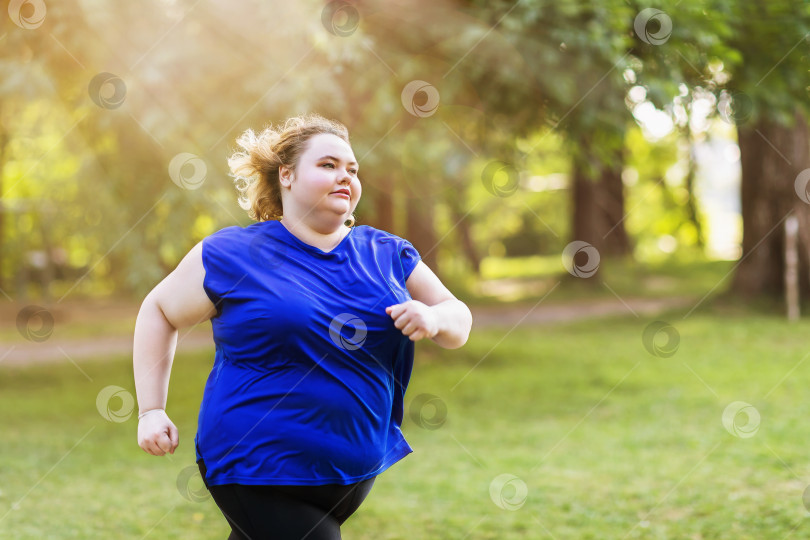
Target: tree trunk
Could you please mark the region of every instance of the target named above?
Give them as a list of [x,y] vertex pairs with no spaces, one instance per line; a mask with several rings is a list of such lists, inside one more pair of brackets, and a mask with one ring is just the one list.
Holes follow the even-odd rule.
[[4,123],[2,102],[0,104],[0,290],[6,290],[3,272],[3,262],[6,257],[6,236],[5,231],[7,219],[3,196],[5,189],[3,182],[4,168],[6,157],[6,151],[10,137]]
[[437,264],[437,253],[438,249],[434,225],[434,208],[430,197],[416,198],[412,195],[406,199],[406,231],[405,238],[410,241],[420,254],[424,263],[428,265],[435,274],[441,278],[441,274]]
[[582,141],[581,154],[582,158],[574,158],[572,177],[573,215],[573,239],[587,242],[598,250],[601,257],[626,255],[631,253],[631,248],[624,224],[625,220],[624,195],[623,184],[621,175],[624,162],[623,150],[616,150],[612,163],[601,163],[589,149],[590,141]]
[[697,199],[695,195],[694,185],[697,173],[697,160],[694,153],[695,141],[691,128],[687,125],[685,129],[685,135],[688,146],[689,157],[688,160],[688,168],[685,180],[685,186],[687,193],[687,199],[686,208],[688,221],[694,227],[696,234],[696,246],[702,250],[705,246],[704,234],[697,207]]
[[373,219],[363,219],[364,222],[384,231],[393,232],[395,227],[394,218],[394,210],[392,192],[395,183],[391,181],[390,176],[383,175],[375,179],[374,184],[374,191],[372,199],[372,203],[374,207],[373,215]]
[[770,115],[765,111],[758,123],[739,127],[738,138],[741,155],[742,175],[741,189],[743,228],[742,253],[732,286],[732,292],[746,298],[765,297],[782,300],[785,293],[784,222],[790,212],[794,212],[799,220],[799,280],[802,299],[810,296],[810,263],[808,259],[810,243],[808,227],[810,220],[810,206],[797,196],[795,182],[800,172],[810,167],[810,143],[807,119],[797,111],[794,126],[784,126],[767,121]]
[[606,256],[623,256],[631,253],[630,242],[625,227],[625,216],[624,193],[622,175],[624,164],[624,156],[622,151],[617,151],[612,164],[603,164],[599,185],[600,194],[602,198],[598,201],[601,207],[604,233],[603,237],[603,249]]
[[463,214],[456,204],[451,203],[450,206],[452,216],[456,224],[456,229],[460,242],[461,252],[464,256],[477,276],[480,276],[481,257],[474,242],[470,228],[470,216]]

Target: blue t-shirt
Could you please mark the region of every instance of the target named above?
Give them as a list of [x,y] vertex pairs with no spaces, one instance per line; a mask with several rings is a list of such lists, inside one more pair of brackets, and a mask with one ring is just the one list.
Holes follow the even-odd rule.
[[384,308],[412,299],[404,283],[421,258],[411,243],[395,235],[366,225],[356,226],[328,253],[297,238],[279,221],[265,221],[244,227],[230,226],[203,239],[204,290],[218,309],[211,321],[216,349],[213,367],[205,386],[195,439],[196,459],[205,459],[207,484],[296,485],[351,484],[377,475],[413,451],[401,433],[405,393],[413,367],[414,343],[397,328]]

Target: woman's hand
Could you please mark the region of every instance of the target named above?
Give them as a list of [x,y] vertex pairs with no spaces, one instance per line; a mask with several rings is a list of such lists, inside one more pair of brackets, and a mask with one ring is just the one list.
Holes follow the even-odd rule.
[[138,444],[147,453],[158,456],[163,456],[168,452],[173,454],[179,443],[179,436],[177,428],[162,409],[157,409],[146,414],[139,420],[138,429]]
[[426,338],[432,338],[439,332],[439,326],[437,318],[433,309],[420,301],[414,300],[410,300],[403,303],[389,306],[385,309],[386,313],[390,315],[394,321],[395,327],[401,330],[404,335],[408,336],[411,341],[417,341]]

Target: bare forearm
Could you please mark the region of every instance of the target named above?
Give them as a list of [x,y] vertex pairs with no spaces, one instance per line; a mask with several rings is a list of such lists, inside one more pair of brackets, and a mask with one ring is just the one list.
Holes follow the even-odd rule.
[[138,403],[140,412],[158,408],[165,409],[171,368],[177,343],[178,332],[168,321],[156,302],[148,297],[142,305],[136,320],[133,349],[133,366]]
[[435,343],[444,348],[451,349],[459,348],[465,344],[469,336],[472,324],[472,315],[468,307],[462,301],[455,299],[450,299],[430,307],[435,312],[439,327],[439,331],[432,339]]

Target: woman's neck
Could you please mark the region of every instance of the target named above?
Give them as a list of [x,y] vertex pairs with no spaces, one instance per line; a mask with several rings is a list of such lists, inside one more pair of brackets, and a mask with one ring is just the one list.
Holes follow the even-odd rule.
[[334,231],[329,232],[327,228],[316,229],[309,225],[303,219],[296,219],[289,216],[285,216],[280,220],[283,226],[292,234],[307,244],[314,246],[326,252],[333,250],[349,232],[350,228],[341,223]]

